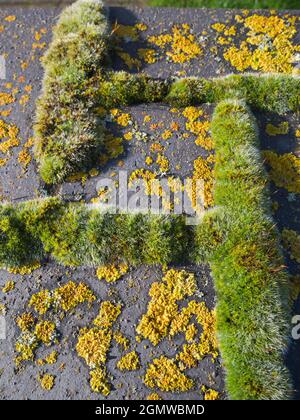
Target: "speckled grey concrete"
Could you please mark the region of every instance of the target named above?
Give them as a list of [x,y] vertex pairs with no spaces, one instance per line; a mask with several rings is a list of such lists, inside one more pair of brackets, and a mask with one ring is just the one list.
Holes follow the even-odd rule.
[[[165,339],[156,349],[146,341],[135,343],[135,328],[149,301],[148,291],[153,281],[160,281],[162,277],[160,267],[141,267],[132,271],[112,287],[96,279],[95,270],[85,268],[75,269],[66,269],[49,260],[39,269],[30,275],[22,277],[1,271],[0,288],[10,279],[16,280],[16,289],[7,295],[1,294],[1,302],[5,304],[7,309],[6,319],[8,328],[8,339],[0,342],[0,399],[99,399],[98,395],[91,393],[88,382],[89,370],[82,360],[78,357],[75,350],[76,338],[80,327],[90,325],[98,310],[100,302],[106,298],[123,301],[124,309],[119,321],[119,329],[131,339],[131,348],[136,349],[141,358],[143,367],[140,371],[124,374],[116,369],[115,364],[121,354],[115,345],[109,353],[108,369],[112,379],[113,390],[109,398],[116,399],[145,398],[151,391],[144,386],[141,378],[149,361],[156,356],[164,353],[173,356],[184,341],[182,336],[171,342]],[[32,136],[32,126],[36,99],[41,88],[42,71],[39,60],[51,38],[51,28],[61,8],[12,9],[0,8],[0,24],[5,16],[16,15],[17,21],[5,25],[5,31],[0,34],[0,54],[8,53],[6,81],[0,80],[1,91],[6,91],[5,82],[11,82],[20,89],[16,102],[10,106],[12,114],[4,120],[15,123],[20,130],[21,146],[12,150],[11,156],[6,166],[0,168],[0,192],[2,199],[15,202],[47,194],[40,180],[33,159],[25,172],[17,160],[23,144]],[[46,366],[44,370],[56,376],[55,386],[50,392],[42,391],[36,377],[43,369],[31,363],[27,364],[20,370],[14,368],[14,346],[18,331],[14,323],[15,316],[25,310],[31,295],[41,288],[55,288],[59,284],[63,284],[70,278],[76,281],[85,281],[95,292],[99,300],[90,308],[82,306],[63,321],[60,327],[62,339],[57,348],[59,352],[58,362],[52,366]],[[184,128],[185,120],[169,113],[168,107],[161,105],[146,107],[141,105],[128,109],[141,130],[151,136],[151,142],[132,141],[125,144],[125,153],[101,169],[98,177],[88,178],[84,185],[80,182],[66,183],[50,192],[59,194],[68,199],[83,199],[88,202],[96,195],[96,181],[119,170],[118,161],[123,159],[123,169],[130,171],[145,166],[145,158],[149,153],[149,145],[175,120]],[[199,34],[215,21],[232,17],[237,12],[209,10],[131,9],[111,8],[110,13],[111,22],[134,24],[141,20],[151,28],[149,33],[156,33],[175,24],[188,22],[195,33]],[[204,40],[205,54],[200,61],[195,60],[184,66],[171,64],[164,60],[142,69],[153,76],[166,77],[173,76],[184,70],[186,75],[203,76],[224,75],[233,71],[230,65],[209,52],[209,47],[214,41],[211,36]],[[183,129],[166,141],[164,154],[170,161],[170,175],[191,176],[194,159],[205,151],[195,147],[194,138],[182,139]],[[224,377],[220,358],[213,365],[209,358],[205,358],[196,369],[189,370],[187,374],[196,380],[196,387],[192,392],[180,394],[158,392],[164,399],[202,399],[201,386],[205,385],[220,391],[224,399]],[[285,193],[274,189],[276,200],[282,199],[283,204],[276,216],[280,226],[291,226],[300,231],[299,218],[299,196],[291,203]],[[211,309],[215,302],[215,296],[208,268],[190,266],[186,269],[196,272],[201,297]],[[273,115],[258,115],[263,147],[277,148],[282,151],[291,150],[296,146],[289,137],[270,139],[263,133],[267,121],[277,121]],[[299,344],[294,342],[290,353],[289,362],[295,381],[295,386],[300,390],[300,375]],[[47,43],[44,48],[32,51],[32,45],[35,41],[34,34],[42,28],[47,28],[48,32],[39,41]],[[163,122],[163,127],[155,133],[142,123],[146,114],[152,116],[152,123]],[[27,106],[21,106],[18,101],[24,93],[25,85],[33,85]],[[112,62],[115,69],[125,68],[123,63],[113,55]],[[288,116],[293,127],[299,123],[295,116]],[[202,107],[209,117],[213,109],[210,105]],[[111,125],[112,131],[121,135],[120,129]],[[291,270],[299,273],[299,267],[290,264]],[[28,62],[28,68],[22,69],[21,62]],[[142,41],[141,48],[147,47],[147,41]],[[66,366],[62,371],[58,368],[63,362]],[[123,49],[132,47],[127,43]],[[19,81],[20,75],[26,78]]]

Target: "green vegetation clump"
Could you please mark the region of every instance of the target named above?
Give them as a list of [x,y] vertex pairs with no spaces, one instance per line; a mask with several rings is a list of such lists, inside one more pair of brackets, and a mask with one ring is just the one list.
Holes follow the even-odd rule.
[[190,104],[213,103],[217,103],[223,100],[233,98],[245,100],[253,109],[281,114],[298,111],[300,107],[300,78],[289,75],[275,74],[265,74],[261,75],[249,74],[243,75],[230,75],[225,77],[212,79],[196,78],[179,79],[171,84],[169,90],[166,101],[172,105],[181,107]]
[[208,8],[231,8],[254,9],[299,9],[299,4],[298,0],[150,0],[149,3],[150,6],[165,7],[182,7],[199,8],[203,7]]
[[77,266],[81,265],[95,267],[110,263],[126,263],[131,265],[146,264],[168,264],[180,261],[186,261],[188,253],[193,241],[193,231],[185,225],[185,216],[173,216],[137,214],[112,214],[83,204],[73,203],[66,203],[58,198],[50,198],[22,203],[15,207],[9,204],[3,205],[0,209],[0,267],[19,268],[34,261],[39,261],[48,254],[61,264],[68,266]]
[[106,59],[107,51],[107,39],[109,32],[108,22],[101,0],[79,0],[63,12],[54,30],[54,38],[43,61],[45,72],[42,95],[37,104],[37,108],[35,128],[35,154],[43,180],[49,184],[61,182],[69,175],[87,166],[92,158],[102,147],[105,133],[103,125],[93,108],[97,105],[96,98],[96,79]]
[[291,381],[283,360],[288,340],[289,332],[288,328],[290,315],[288,277],[284,267],[284,261],[278,241],[278,234],[271,213],[267,177],[259,151],[258,132],[253,115],[243,101],[233,100],[225,100],[217,105],[212,122],[212,132],[216,147],[216,168],[215,203],[217,207],[216,215],[207,216],[211,230],[200,225],[197,235],[201,252],[197,260],[202,261],[203,234],[208,235],[211,251],[208,256],[215,284],[218,299],[217,312],[217,327],[220,347],[227,373],[227,387],[231,399],[289,399],[292,391]]

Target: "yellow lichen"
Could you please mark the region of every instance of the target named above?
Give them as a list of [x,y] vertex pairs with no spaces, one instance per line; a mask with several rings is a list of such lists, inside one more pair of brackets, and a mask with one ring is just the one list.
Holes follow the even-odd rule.
[[34,271],[41,267],[41,264],[38,262],[34,262],[30,265],[28,265],[20,267],[13,268],[9,268],[8,271],[13,274],[18,274],[23,276],[26,275],[30,274]]
[[201,390],[204,394],[204,400],[218,400],[220,393],[212,389],[209,389],[202,385]]
[[89,329],[85,328],[80,331],[80,333],[76,347],[78,355],[83,358],[89,367],[94,368],[98,367],[106,362],[107,354],[109,350],[111,342],[112,336],[112,332],[108,329],[103,329],[93,328]]
[[148,368],[144,380],[145,384],[150,388],[158,388],[163,391],[180,392],[185,392],[189,390],[193,387],[193,381],[181,372],[174,360],[168,358],[162,355],[159,359],[154,359]]
[[128,272],[129,267],[126,263],[122,263],[118,265],[113,264],[102,266],[97,269],[97,276],[99,280],[104,280],[109,283],[114,282],[115,282],[121,278]]
[[157,54],[155,50],[153,49],[148,49],[140,48],[142,49],[138,49],[138,55],[140,59],[149,64],[152,64],[156,62],[157,60]]
[[196,289],[196,281],[194,275],[183,270],[179,271],[172,269],[167,272],[161,283],[154,282],[150,289],[149,293],[151,300],[148,306],[147,312],[142,318],[136,330],[138,334],[150,340],[156,346],[163,338],[167,336],[170,325],[172,321],[178,312],[178,306],[177,301],[192,295]]
[[161,49],[165,50],[166,57],[175,63],[178,63],[182,64],[191,61],[191,60],[199,57],[203,52],[202,48],[196,38],[191,32],[190,26],[187,24],[183,24],[180,26],[175,26],[171,29],[171,33],[149,36],[148,38],[148,42],[160,48]]
[[156,393],[152,393],[148,395],[146,399],[149,400],[162,400],[162,398]]
[[53,388],[55,381],[55,379],[53,375],[45,374],[46,375],[41,375],[38,377],[38,381],[40,382],[41,387],[45,390],[49,391]]
[[13,148],[19,146],[20,142],[18,138],[17,137],[19,133],[19,129],[16,126],[12,124],[6,123],[1,119],[0,120],[0,152],[5,154]]
[[5,285],[2,289],[3,294],[4,293],[8,293],[13,290],[14,290],[15,286],[15,282],[13,281],[7,281]]
[[90,371],[90,386],[92,391],[95,392],[100,393],[105,396],[108,396],[110,393],[110,386],[107,380],[107,377],[106,370],[107,369],[98,367],[95,369]]
[[29,331],[26,331],[21,333],[21,334],[18,338],[15,347],[16,351],[20,354],[18,359],[17,361],[18,363],[22,361],[33,361],[34,359],[35,353],[34,353],[38,345],[38,342],[36,337],[35,334]]
[[126,127],[132,122],[130,114],[126,113],[122,113],[116,118],[116,122],[120,125],[124,127]]
[[[208,159],[205,160],[201,155],[194,162],[194,169],[192,179],[191,177],[188,184],[187,182],[186,189],[188,194],[190,198],[193,209],[198,213],[203,212],[202,203],[206,209],[207,208],[212,206],[214,202],[213,196],[214,176],[213,162]],[[203,182],[203,190],[199,191],[202,186],[198,184],[199,180]],[[199,198],[203,198],[204,203],[198,202]],[[199,197],[200,192],[202,192],[203,197]]]
[[292,193],[300,193],[300,158],[291,153],[287,153],[282,155],[279,155],[272,151],[264,151],[263,154],[265,158],[267,163],[271,167],[270,173],[270,177],[277,187],[284,188]]
[[156,162],[159,166],[159,170],[161,173],[165,173],[169,171],[169,161],[166,157],[161,154],[158,154]]
[[198,361],[203,359],[206,355],[211,355],[214,360],[218,355],[215,325],[216,322],[215,311],[210,311],[206,306],[204,302],[191,301],[188,307],[189,316],[195,315],[198,324],[201,325],[203,331],[198,342],[194,342],[190,344],[184,344],[183,349],[176,357],[181,363],[181,368],[188,368],[195,367]]
[[50,345],[56,337],[56,327],[54,323],[50,321],[41,321],[36,325],[35,330],[35,334],[38,340],[47,345]]
[[37,293],[33,295],[32,296],[29,302],[29,307],[33,307],[35,311],[42,315],[46,313],[50,307],[53,301],[51,294],[49,290],[42,290]]
[[71,281],[66,284],[54,290],[53,294],[53,298],[55,301],[63,310],[68,311],[74,308],[80,304],[86,302],[90,303],[94,302],[96,298],[92,291],[86,284],[82,283],[77,284]]
[[126,350],[128,349],[130,344],[130,340],[121,333],[119,332],[114,332],[113,337],[113,338],[118,345],[121,346],[122,346],[123,349]]
[[38,359],[36,363],[37,363],[38,366],[43,366],[47,364],[51,365],[56,363],[57,361],[58,356],[58,352],[57,351],[53,351],[47,355],[44,359]]
[[145,160],[145,164],[149,166],[153,164],[153,158],[151,156],[147,156]]
[[94,323],[97,327],[104,328],[108,328],[112,327],[113,324],[121,313],[121,305],[116,305],[109,301],[105,301],[101,303],[100,310],[98,316],[95,318]]
[[122,371],[126,370],[131,371],[138,370],[140,367],[140,363],[138,354],[134,351],[131,352],[126,354],[119,360],[117,364],[117,368]]
[[[248,69],[265,72],[273,72],[277,73],[281,72],[288,73],[292,73],[293,67],[294,56],[299,50],[299,45],[294,46],[292,41],[297,31],[295,25],[297,17],[281,17],[273,15],[269,16],[255,14],[238,20],[239,26],[239,33],[246,31],[246,39],[244,39],[237,44],[232,30],[233,39],[227,38],[231,45],[225,47],[224,54],[224,58],[231,63],[231,65],[240,71],[244,71]],[[225,25],[214,25],[214,29],[226,36],[231,35],[226,30]]]
[[34,316],[31,314],[33,313],[24,313],[17,317],[16,322],[21,331],[29,331],[32,327],[34,324]]
[[12,22],[16,21],[16,16],[14,15],[10,15],[4,18],[4,20],[8,22]]

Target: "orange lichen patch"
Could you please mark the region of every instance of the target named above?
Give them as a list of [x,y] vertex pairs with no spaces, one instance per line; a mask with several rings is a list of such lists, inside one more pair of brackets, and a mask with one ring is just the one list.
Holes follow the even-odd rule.
[[184,109],[182,113],[184,117],[188,120],[189,123],[193,122],[199,119],[203,114],[203,110],[199,108],[193,106],[189,106]]
[[140,22],[140,23],[135,24],[135,28],[139,31],[145,31],[149,28],[148,27],[145,23]]
[[300,193],[300,158],[291,153],[287,153],[282,155],[279,155],[272,151],[264,151],[263,154],[266,160],[266,163],[271,167],[270,173],[270,177],[277,187],[284,188],[292,193]]
[[122,113],[117,116],[116,121],[119,125],[123,127],[126,127],[133,122],[132,121],[130,114],[126,113]]
[[48,290],[42,290],[37,293],[32,295],[32,296],[29,302],[29,307],[33,307],[35,311],[39,313],[41,315],[45,314],[51,306],[52,302],[53,304],[53,299],[50,291]]
[[147,400],[162,400],[162,398],[156,393],[152,393],[148,395],[146,399]]
[[56,327],[54,323],[50,321],[41,321],[36,325],[35,330],[35,334],[38,340],[47,345],[49,345],[52,343],[56,336]]
[[168,335],[169,328],[173,319],[178,315],[178,306],[177,301],[182,300],[188,296],[192,296],[196,289],[196,281],[194,275],[183,270],[177,271],[172,269],[167,272],[161,283],[153,283],[149,292],[151,299],[147,309],[147,313],[143,316],[136,330],[138,334],[151,341],[152,344],[156,345],[164,338]]
[[30,98],[30,96],[26,94],[22,95],[19,101],[19,103],[21,106],[25,106],[28,102]]
[[297,31],[295,25],[297,17],[281,17],[273,15],[269,16],[255,14],[244,18],[239,15],[238,24],[238,33],[246,31],[246,39],[241,41],[237,46],[233,31],[231,35],[227,32],[226,25],[221,24],[213,25],[214,29],[225,36],[233,35],[233,39],[227,38],[231,45],[224,48],[224,58],[231,63],[231,65],[241,72],[250,69],[266,72],[277,72],[292,73],[293,69],[294,56],[299,50],[299,45],[294,46],[292,41]]
[[3,19],[7,22],[15,22],[17,18],[16,17],[15,15],[10,15],[6,17]]
[[8,93],[0,92],[0,106],[3,106],[11,104],[15,102],[15,97],[12,95]]
[[18,274],[23,276],[26,275],[30,274],[34,271],[41,267],[41,264],[38,262],[34,262],[30,265],[22,266],[23,267],[9,268],[7,271],[13,274]]
[[286,120],[285,122],[281,122],[278,126],[272,125],[274,124],[268,123],[266,126],[266,133],[270,136],[285,135],[289,133],[289,124]]
[[154,49],[147,49],[141,48],[143,49],[138,49],[138,57],[146,63],[148,64],[152,64],[156,62],[158,60],[157,53]]
[[127,350],[128,349],[130,344],[130,340],[121,333],[122,332],[116,331],[118,332],[114,332],[113,337],[114,341],[125,350]]
[[185,108],[183,112],[183,116],[187,119],[186,126],[186,130],[191,133],[197,136],[195,142],[199,146],[200,146],[209,151],[211,151],[214,146],[213,141],[209,134],[210,126],[210,122],[206,120],[199,120],[200,117],[206,117],[202,109],[190,106]]
[[185,337],[187,342],[191,342],[194,341],[196,336],[197,336],[198,332],[198,330],[195,324],[191,324],[186,328]]
[[49,391],[53,388],[55,381],[55,380],[54,376],[47,374],[43,375],[39,375],[38,377],[38,380],[40,384],[43,389]]
[[14,290],[15,286],[15,282],[13,281],[7,281],[5,285],[2,289],[2,292],[6,294],[7,293],[12,292],[10,291]]
[[48,364],[51,365],[56,363],[57,361],[58,356],[58,352],[56,351],[52,351],[52,352],[48,354],[45,358],[36,360],[36,364],[39,366],[43,366]]
[[54,290],[53,294],[53,298],[56,304],[60,306],[64,311],[68,311],[74,308],[80,304],[86,302],[90,303],[95,302],[96,298],[92,291],[86,284],[82,283],[77,284],[71,281],[66,284]]
[[89,367],[94,368],[98,367],[106,362],[107,354],[109,350],[111,342],[112,336],[111,330],[107,329],[103,329],[93,328],[91,329],[83,328],[80,333],[76,347],[77,352],[79,356],[83,358]]
[[300,236],[296,231],[289,229],[284,229],[282,233],[283,243],[285,247],[289,250],[291,259],[295,260],[298,263],[300,263]]
[[95,319],[93,323],[98,327],[101,328],[111,328],[116,320],[119,316],[121,313],[121,305],[116,305],[109,301],[105,301],[101,303],[100,310],[98,315]]
[[10,116],[10,115],[12,111],[11,109],[7,109],[9,110],[0,111],[0,116],[2,117],[6,117]]
[[35,351],[38,346],[38,342],[36,338],[35,334],[29,331],[26,331],[21,333],[17,340],[15,347],[16,350],[19,354],[18,359],[17,357],[16,362],[17,366],[20,362],[25,361],[33,361],[35,356]]
[[173,131],[179,131],[180,127],[178,123],[173,121],[170,125],[170,129]]
[[145,159],[145,164],[149,166],[151,166],[153,163],[153,158],[151,156],[147,156]]
[[73,309],[80,304],[85,302],[92,303],[96,298],[91,290],[83,283],[76,284],[72,280],[64,285],[52,291],[46,289],[40,291],[32,296],[29,303],[29,307],[33,307],[35,311],[42,315],[46,313],[50,308],[53,305],[66,311]]
[[190,390],[194,385],[192,380],[182,373],[176,364],[175,361],[164,356],[159,357],[161,358],[154,359],[148,368],[144,379],[145,385],[151,388],[158,388],[163,391],[180,392],[184,392]]
[[216,31],[225,35],[226,36],[232,36],[236,35],[236,31],[237,32],[235,25],[227,26],[224,24],[220,23],[216,23],[212,25],[212,28],[216,30]]
[[123,136],[125,140],[130,141],[133,139],[133,134],[132,132],[128,132],[123,135],[125,136]]
[[34,316],[30,313],[26,312],[17,317],[16,322],[21,331],[26,332],[24,331],[29,331],[33,326],[35,321]]
[[122,371],[128,370],[126,371],[132,371],[140,369],[140,363],[138,354],[134,351],[133,351],[126,354],[119,360],[117,364],[117,368]]
[[9,159],[6,159],[0,158],[0,167],[5,166],[8,160]]
[[108,396],[110,393],[110,385],[107,380],[107,376],[106,369],[101,367],[97,367],[96,369],[90,371],[90,386],[92,391],[95,392],[100,393],[105,396]]
[[121,278],[128,272],[129,268],[128,264],[122,263],[118,265],[113,264],[102,266],[97,269],[97,276],[99,280],[104,280],[108,282],[108,283],[113,282],[115,282]]
[[132,187],[136,181],[141,180],[144,182],[145,189],[147,195],[151,195],[152,191],[152,181],[156,179],[156,174],[148,170],[142,168],[136,170],[132,172],[129,178],[129,186]]
[[38,49],[42,49],[46,48],[47,45],[46,42],[39,43],[35,42],[33,43],[32,44],[32,49],[34,50]]
[[219,392],[216,391],[212,389],[209,389],[202,385],[201,390],[204,394],[204,400],[218,400],[220,395]]
[[[195,315],[198,324],[201,325],[203,331],[198,342],[193,342],[190,344],[184,344],[183,349],[175,358],[180,361],[180,365],[181,369],[191,368],[196,366],[198,361],[202,360],[206,356],[211,355],[214,360],[218,355],[216,335],[215,324],[216,322],[215,311],[210,311],[206,306],[204,302],[200,302],[192,301],[187,308],[187,312],[183,313],[184,322],[188,317],[190,321],[191,316]],[[175,320],[174,324],[176,332],[182,323],[182,319],[179,319],[179,322]],[[183,326],[187,332],[186,323]]]
[[169,171],[169,161],[164,155],[160,154],[158,154],[156,162],[159,166],[159,169],[160,173],[165,173]]
[[171,138],[173,135],[172,131],[170,130],[165,130],[162,134],[162,138],[163,140],[167,140]]
[[202,53],[202,49],[195,36],[191,32],[190,26],[186,24],[182,24],[181,26],[175,26],[171,29],[171,33],[169,33],[151,36],[148,37],[148,42],[164,50],[165,53],[168,59],[176,63],[182,64],[191,61],[191,60],[199,57]]
[[[205,208],[208,208],[212,206],[214,201],[213,198],[214,174],[213,163],[208,159],[205,160],[201,155],[194,162],[194,169],[192,178],[190,178],[186,186],[187,192],[190,198],[192,207],[196,213],[201,213],[203,210],[203,203]],[[203,182],[203,185],[200,183]]]
[[164,148],[160,143],[152,143],[150,146],[150,151],[154,153],[161,152],[163,152]]
[[5,154],[13,148],[19,146],[20,142],[17,137],[19,133],[19,130],[15,125],[7,123],[4,121],[0,119],[0,152]]
[[30,163],[32,159],[32,157],[31,155],[27,149],[24,149],[19,152],[18,159],[19,163],[25,168],[27,168]]

